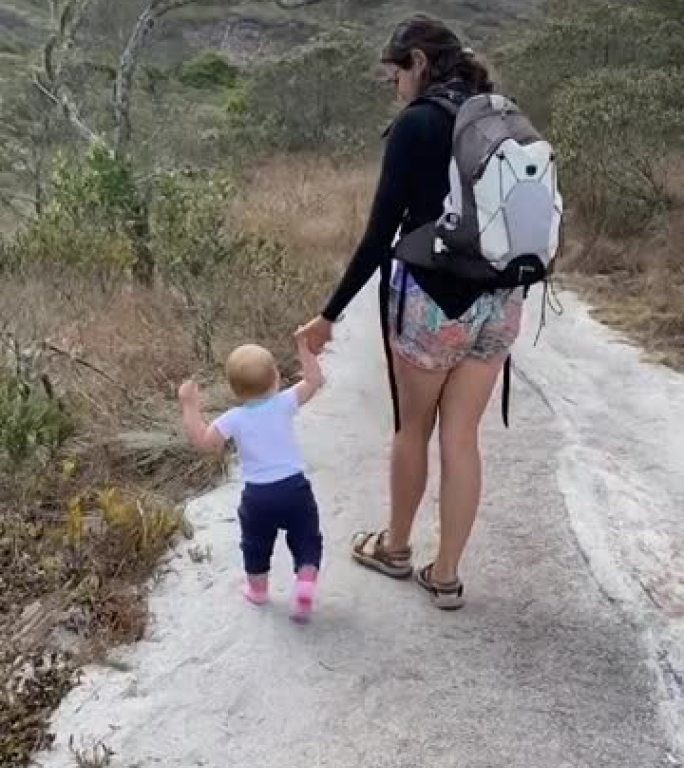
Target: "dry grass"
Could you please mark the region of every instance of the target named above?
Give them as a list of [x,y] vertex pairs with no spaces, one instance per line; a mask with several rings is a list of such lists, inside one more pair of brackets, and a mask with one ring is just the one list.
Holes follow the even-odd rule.
[[595,314],[600,320],[632,337],[644,347],[649,358],[684,371],[684,263],[681,258],[681,244],[684,238],[684,212],[680,209],[663,218],[642,238],[619,242],[605,238],[585,238],[584,245],[573,248],[565,264],[571,283],[589,297],[596,307]]
[[573,243],[564,259],[564,269],[572,285],[589,297],[594,305],[597,318],[627,335],[643,346],[649,359],[684,371],[684,264],[681,253],[681,244],[684,240],[684,155],[672,154],[664,166],[667,175],[663,180],[665,196],[670,202],[671,208],[652,221],[650,227],[639,236],[628,239],[618,240],[576,230]]
[[355,168],[320,156],[296,155],[275,158],[255,170],[244,195],[237,200],[233,212],[234,220],[246,231],[258,233],[270,233],[286,246],[293,257],[309,265],[332,260],[337,263],[348,258],[361,235],[366,222],[376,171],[371,164]]
[[350,167],[328,158],[314,155],[276,156],[253,170],[242,194],[236,198],[229,214],[229,226],[248,235],[272,238],[285,249],[287,261],[287,291],[281,282],[273,283],[267,273],[260,271],[258,279],[251,278],[239,296],[238,315],[243,318],[258,317],[262,328],[251,326],[244,337],[269,342],[288,373],[296,366],[291,335],[298,326],[319,312],[342,264],[349,259],[364,229],[376,171],[368,164],[358,167]]

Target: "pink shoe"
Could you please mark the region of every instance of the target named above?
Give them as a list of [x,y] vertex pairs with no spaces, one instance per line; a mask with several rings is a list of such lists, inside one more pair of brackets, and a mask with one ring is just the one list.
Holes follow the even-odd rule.
[[310,620],[313,609],[314,598],[316,585],[316,575],[311,573],[299,574],[296,581],[291,611],[291,619],[299,623],[305,623]]
[[268,602],[269,598],[268,585],[268,580],[262,577],[248,577],[242,589],[243,597],[249,602],[255,605],[263,605]]

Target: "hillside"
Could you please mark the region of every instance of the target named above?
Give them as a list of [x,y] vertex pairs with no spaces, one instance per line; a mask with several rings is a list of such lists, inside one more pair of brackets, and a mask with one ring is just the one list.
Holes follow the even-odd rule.
[[[464,0],[425,0],[418,4],[409,0],[330,0],[296,10],[286,10],[268,2],[225,3],[218,0],[203,0],[180,10],[165,22],[159,34],[168,41],[167,55],[175,57],[198,47],[215,46],[237,56],[257,48],[267,41],[275,45],[285,47],[301,41],[312,28],[334,22],[353,22],[363,26],[372,38],[382,38],[393,21],[418,9],[440,16],[454,23],[469,40],[477,43],[490,40],[513,20],[527,14],[541,3],[537,0]],[[22,52],[40,40],[42,30],[48,19],[48,4],[39,0],[0,0],[0,52],[11,55]],[[100,31],[112,43],[117,43],[116,32],[136,15],[144,4],[139,0],[122,0],[116,4],[99,1],[96,5]],[[180,47],[174,51],[170,49],[171,42],[180,43]]]

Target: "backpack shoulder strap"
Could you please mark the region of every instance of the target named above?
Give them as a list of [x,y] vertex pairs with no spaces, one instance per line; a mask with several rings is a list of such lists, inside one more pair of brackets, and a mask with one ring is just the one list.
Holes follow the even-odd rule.
[[451,95],[444,94],[442,95],[426,95],[420,98],[416,103],[434,103],[443,109],[455,119],[460,111],[464,99],[457,99],[455,94]]
[[[428,93],[421,96],[410,103],[406,109],[420,104],[433,103],[439,106],[456,120],[461,107],[465,100],[456,93],[443,91],[437,93]],[[403,112],[392,120],[382,133],[382,138],[387,138],[395,125],[403,113]]]

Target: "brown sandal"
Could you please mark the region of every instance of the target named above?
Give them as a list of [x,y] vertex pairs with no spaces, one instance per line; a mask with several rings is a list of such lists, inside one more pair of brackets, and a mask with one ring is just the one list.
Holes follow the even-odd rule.
[[411,548],[390,553],[386,548],[385,543],[388,534],[387,530],[379,532],[360,532],[354,535],[352,542],[352,556],[355,561],[364,566],[396,579],[405,579],[411,576],[413,572],[411,561]]
[[463,607],[464,603],[464,584],[458,579],[448,583],[436,582],[432,578],[434,563],[428,565],[416,573],[416,581],[422,588],[429,592],[436,607],[441,610],[450,611],[457,610]]

